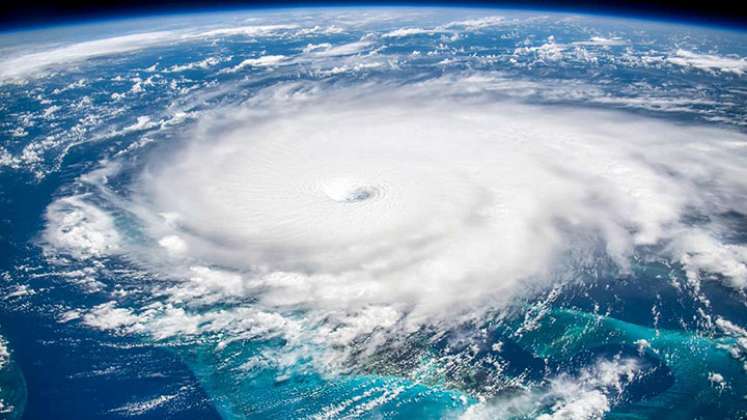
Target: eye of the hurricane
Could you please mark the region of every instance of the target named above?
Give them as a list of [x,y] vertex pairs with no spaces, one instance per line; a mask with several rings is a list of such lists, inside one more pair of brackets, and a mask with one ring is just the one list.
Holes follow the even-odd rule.
[[360,183],[348,180],[338,179],[325,184],[322,191],[331,199],[340,203],[355,203],[365,201],[370,199],[377,195],[378,189],[372,186],[363,185]]

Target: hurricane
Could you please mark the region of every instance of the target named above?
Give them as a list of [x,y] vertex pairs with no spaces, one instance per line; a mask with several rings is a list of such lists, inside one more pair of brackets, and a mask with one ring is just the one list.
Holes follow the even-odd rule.
[[[693,52],[687,37],[668,40],[673,27],[647,22],[635,33],[630,22],[596,17],[460,10],[458,19],[440,9],[414,9],[403,26],[386,8],[367,12],[339,10],[250,15],[227,24],[225,15],[210,15],[189,26],[178,16],[156,32],[137,32],[17,54],[1,64],[4,128],[15,118],[32,121],[13,139],[41,138],[19,149],[11,141],[0,148],[0,171],[23,179],[2,188],[2,199],[27,211],[29,233],[15,234],[3,273],[6,312],[19,314],[2,320],[9,337],[52,333],[18,332],[6,319],[30,319],[67,338],[36,339],[48,346],[96,347],[95,362],[80,362],[67,380],[158,378],[161,384],[138,397],[100,403],[98,415],[245,418],[497,418],[506,419],[739,418],[747,413],[746,289],[747,285],[747,133],[744,128],[744,60],[733,53]],[[23,383],[24,356],[6,351],[0,336],[0,385],[6,360],[12,361],[16,384]],[[20,109],[32,97],[46,106],[35,115]],[[39,202],[23,201],[25,188],[48,192]],[[702,31],[716,39],[743,40],[745,34]],[[29,417],[45,413],[28,403]],[[125,358],[121,365],[110,365],[115,353]],[[31,374],[29,402],[39,373]]]

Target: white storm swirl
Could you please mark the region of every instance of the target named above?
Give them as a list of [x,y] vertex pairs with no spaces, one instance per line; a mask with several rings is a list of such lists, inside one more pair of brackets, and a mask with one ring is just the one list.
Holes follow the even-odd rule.
[[457,312],[466,303],[502,303],[530,285],[573,276],[600,263],[598,255],[606,255],[623,273],[638,246],[654,246],[662,256],[684,264],[694,277],[703,270],[720,273],[734,286],[743,287],[747,278],[738,268],[744,266],[744,249],[719,242],[716,225],[695,227],[682,221],[689,212],[710,215],[743,207],[747,181],[743,135],[729,131],[677,125],[621,114],[502,102],[484,96],[438,92],[438,83],[406,88],[388,88],[382,93],[367,87],[321,93],[312,89],[284,96],[282,88],[254,99],[247,106],[205,118],[183,150],[157,155],[137,187],[150,234],[167,252],[170,264],[198,264],[240,273],[242,280],[230,293],[255,296],[261,304],[273,307],[301,306],[352,309],[378,304],[429,317]]

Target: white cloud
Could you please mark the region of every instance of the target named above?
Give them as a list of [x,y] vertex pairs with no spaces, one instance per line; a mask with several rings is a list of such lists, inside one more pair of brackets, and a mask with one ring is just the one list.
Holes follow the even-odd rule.
[[285,31],[298,28],[298,25],[294,24],[278,24],[274,25],[254,25],[219,28],[198,33],[191,36],[198,37],[207,37],[230,36],[242,35],[243,36],[267,36],[276,34]]
[[736,288],[747,288],[747,245],[724,244],[705,232],[697,230],[680,235],[672,245],[672,252],[675,258],[683,264],[690,279],[694,281],[699,280],[702,273],[717,273],[723,276]]
[[550,393],[560,398],[554,405],[552,413],[540,415],[537,420],[601,420],[611,407],[610,394],[619,395],[623,390],[626,384],[631,382],[635,377],[639,369],[637,362],[631,358],[623,360],[601,360],[591,368],[584,369],[577,378],[563,377],[553,380]]
[[747,70],[747,59],[741,58],[722,56],[707,54],[701,54],[679,48],[672,57],[665,59],[670,63],[685,67],[692,67],[706,71],[716,71],[732,73],[742,76]]
[[241,62],[235,66],[231,68],[226,70],[226,72],[236,72],[247,67],[268,67],[278,65],[282,63],[287,60],[287,57],[282,55],[266,55],[256,58],[246,59]]
[[108,302],[94,307],[86,314],[83,317],[83,323],[91,327],[103,330],[122,331],[130,332],[134,330],[140,320],[131,310],[123,308],[117,308],[115,302]]
[[374,44],[371,40],[363,39],[358,41],[339,45],[331,45],[325,48],[317,48],[310,52],[310,55],[317,57],[329,57],[351,55],[359,53],[367,49]]
[[124,128],[122,132],[127,132],[140,131],[155,127],[159,123],[152,121],[151,117],[147,116],[138,116],[136,122]]
[[[270,36],[288,30],[298,29],[298,25],[291,24],[281,25],[263,25],[228,27],[224,27],[208,30],[191,30],[185,29],[170,31],[161,31],[138,33],[64,45],[52,45],[33,52],[15,54],[4,59],[0,64],[0,81],[10,81],[23,80],[30,77],[38,77],[45,74],[63,69],[65,64],[71,64],[80,63],[93,58],[102,57],[134,51],[174,42],[181,42],[204,38],[241,35],[246,36]],[[214,65],[210,60],[194,64],[199,67]],[[176,66],[172,71],[181,71],[187,69]]]
[[[549,378],[548,387],[544,388],[526,390],[506,399],[499,399],[493,402],[482,402],[472,406],[459,418],[463,420],[485,420],[499,418],[512,418],[516,417],[535,418],[539,420],[601,420],[612,407],[619,402],[623,391],[640,373],[640,367],[634,359],[600,359],[590,366],[581,370],[579,374],[575,376],[565,374]],[[549,405],[549,413],[545,412]]]
[[332,47],[332,43],[326,43],[314,44],[310,43],[305,47],[303,48],[302,52],[304,53],[308,53],[312,52],[316,50],[326,50]]
[[462,27],[468,30],[472,30],[501,25],[506,23],[505,18],[501,16],[487,16],[478,18],[465,20],[461,21],[454,21],[444,26],[448,28],[457,27]]
[[7,364],[10,359],[10,353],[7,346],[7,342],[5,341],[4,337],[0,336],[0,370],[4,368]]
[[432,34],[438,31],[434,29],[414,28],[401,28],[386,33],[381,36],[387,38],[396,38],[409,36],[423,34]]
[[626,45],[627,43],[626,41],[620,38],[608,38],[597,36],[593,36],[587,41],[580,41],[572,43],[575,45],[600,46],[602,47],[619,46]]
[[127,35],[77,43],[68,45],[50,48],[35,52],[21,54],[9,57],[0,62],[0,81],[11,79],[21,79],[31,76],[37,76],[48,71],[52,71],[61,64],[81,62],[93,58],[123,53],[177,40],[179,36],[176,32],[166,31],[158,31]]
[[179,236],[175,235],[169,235],[165,236],[158,241],[159,245],[164,248],[169,252],[173,254],[184,254],[187,250],[187,245]]
[[323,27],[318,25],[308,28],[302,28],[295,31],[295,36],[307,36],[315,34],[324,34],[326,35],[343,33],[345,30],[339,26],[333,25]]
[[174,73],[179,72],[196,69],[202,69],[204,70],[231,59],[231,56],[227,57],[209,57],[205,59],[195,62],[184,64],[171,66],[165,71]]
[[86,202],[83,196],[73,196],[61,198],[55,201],[49,206],[46,212],[47,226],[43,235],[44,241],[55,249],[82,259],[93,257],[103,256],[117,251],[120,246],[121,237],[114,225],[112,217],[104,211],[93,205]]
[[131,402],[111,410],[112,413],[127,416],[141,416],[148,412],[163,406],[167,404],[179,396],[178,394],[166,394],[168,395],[163,395],[144,401]]
[[433,28],[424,28],[416,27],[400,28],[384,33],[381,37],[388,38],[397,38],[415,35],[426,34],[449,33],[457,33],[460,31],[471,31],[505,24],[505,19],[500,16],[487,16],[485,17],[451,22],[444,25],[437,26]]

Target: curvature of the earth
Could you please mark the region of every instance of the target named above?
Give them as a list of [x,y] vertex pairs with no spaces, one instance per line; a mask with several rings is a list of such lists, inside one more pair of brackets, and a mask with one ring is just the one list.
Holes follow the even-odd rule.
[[11,418],[294,418],[739,419],[747,416],[747,33],[641,20],[502,10],[402,8],[349,8],[179,15],[0,34],[0,416]]

